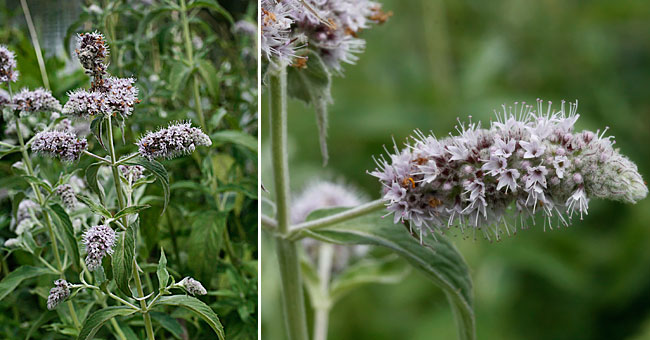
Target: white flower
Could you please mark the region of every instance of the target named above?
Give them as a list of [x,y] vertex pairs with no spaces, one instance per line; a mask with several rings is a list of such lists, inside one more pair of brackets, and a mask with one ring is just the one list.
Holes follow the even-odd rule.
[[569,161],[567,157],[562,155],[559,155],[554,157],[553,161],[553,165],[555,169],[557,177],[561,179],[562,179],[567,168],[569,164]]
[[492,155],[488,161],[484,163],[481,169],[487,171],[489,175],[496,176],[498,175],[507,168],[507,163],[506,159],[500,156]]
[[520,172],[515,169],[505,169],[500,175],[498,181],[497,190],[500,190],[504,187],[506,187],[506,193],[509,189],[512,192],[516,191],[517,187],[517,180],[520,176]]
[[524,158],[537,158],[541,156],[544,152],[546,148],[541,142],[539,138],[535,135],[531,135],[529,142],[525,141],[519,141],[519,144],[523,147],[525,151]]

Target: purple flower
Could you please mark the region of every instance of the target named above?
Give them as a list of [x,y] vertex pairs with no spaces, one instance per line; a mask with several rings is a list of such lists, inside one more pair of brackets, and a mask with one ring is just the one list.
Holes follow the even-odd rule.
[[94,226],[88,229],[83,235],[83,242],[86,248],[87,254],[85,262],[89,270],[94,271],[101,266],[102,260],[107,254],[113,254],[113,247],[116,241],[116,233],[112,228],[106,225],[100,225],[98,226]]
[[15,54],[4,45],[0,45],[0,83],[16,82],[18,77],[19,73],[16,69],[17,65],[16,66]]
[[96,91],[91,92],[81,89],[68,93],[69,99],[64,106],[62,112],[63,114],[80,118],[88,119],[100,115],[107,115],[111,113],[111,110],[107,102],[103,93]]
[[192,295],[206,295],[207,293],[206,289],[203,286],[200,282],[190,277],[185,277],[185,278],[181,280],[178,284],[183,287],[186,291]]
[[137,97],[138,95],[138,89],[134,86],[135,80],[134,78],[120,78],[110,77],[105,80],[105,88],[104,93],[106,102],[110,107],[112,112],[120,115],[124,119],[132,113],[134,105],[139,102]]
[[59,280],[54,281],[54,287],[50,291],[47,300],[47,307],[49,310],[53,310],[62,302],[70,296],[70,292],[69,285],[67,281],[62,279],[57,279]]
[[94,90],[103,85],[103,78],[106,73],[107,65],[105,63],[109,53],[108,47],[105,42],[104,37],[101,33],[97,32],[91,33],[82,33],[77,36],[77,45],[75,51],[80,62],[86,73],[94,78],[91,87]]
[[39,132],[34,138],[31,145],[31,150],[34,152],[46,155],[52,157],[57,157],[64,161],[72,162],[79,159],[81,155],[87,148],[87,143],[86,139],[78,139],[73,133],[64,131],[46,131],[44,132]]
[[51,91],[41,88],[32,91],[27,89],[23,89],[13,96],[13,101],[17,109],[23,114],[38,112],[60,112],[62,108],[58,100],[52,96]]
[[168,127],[155,132],[149,132],[136,143],[138,147],[140,155],[145,158],[152,160],[155,158],[165,158],[170,159],[178,156],[192,153],[196,148],[196,146],[210,146],[212,143],[209,137],[198,128],[192,127],[190,123],[176,123],[168,126]]
[[61,199],[65,207],[69,209],[74,209],[77,203],[75,193],[71,185],[67,184],[64,184],[57,187],[55,191],[56,193]]

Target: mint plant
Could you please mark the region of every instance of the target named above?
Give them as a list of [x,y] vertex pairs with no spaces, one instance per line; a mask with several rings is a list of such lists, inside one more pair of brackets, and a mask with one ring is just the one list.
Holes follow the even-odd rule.
[[[140,219],[139,214],[150,206],[141,201],[145,186],[158,180],[163,188],[163,214],[170,196],[168,172],[156,159],[168,159],[190,154],[199,146],[211,146],[211,140],[202,130],[180,122],[142,136],[136,143],[138,151],[127,155],[119,155],[116,150],[116,129],[123,130],[139,101],[135,78],[119,78],[110,76],[107,71],[109,50],[102,33],[78,34],[76,54],[91,82],[90,88],[70,91],[68,102],[62,107],[49,91],[41,89],[32,91],[24,89],[14,95],[11,83],[17,80],[16,61],[12,52],[0,45],[0,76],[8,91],[2,104],[4,119],[15,127],[17,143],[0,142],[2,156],[16,152],[22,153],[22,160],[13,166],[29,184],[29,189],[16,197],[15,237],[5,242],[6,247],[22,249],[32,254],[39,265],[18,267],[0,282],[0,298],[7,296],[24,280],[34,277],[58,277],[46,297],[48,309],[57,311],[60,322],[51,326],[56,332],[79,339],[91,339],[107,321],[118,339],[128,339],[126,323],[139,315],[148,340],[156,339],[151,315],[164,311],[164,306],[176,306],[184,308],[207,323],[219,339],[225,339],[223,327],[213,309],[193,296],[208,294],[202,284],[193,278],[170,274],[163,248],[156,268],[157,288],[146,293],[141,277],[144,265],[137,252]],[[75,192],[74,186],[79,182],[76,170],[61,174],[56,184],[49,183],[32,163],[34,155],[54,158],[71,165],[86,157],[95,161],[85,169],[84,192]],[[88,151],[88,140],[76,136],[73,124],[88,121],[95,141],[102,146],[103,156]],[[23,121],[40,113],[47,123],[38,125],[38,132],[31,136],[22,130]],[[78,201],[84,205],[84,216],[92,225],[75,227],[72,216],[79,216]],[[95,304],[101,308],[93,311]]]

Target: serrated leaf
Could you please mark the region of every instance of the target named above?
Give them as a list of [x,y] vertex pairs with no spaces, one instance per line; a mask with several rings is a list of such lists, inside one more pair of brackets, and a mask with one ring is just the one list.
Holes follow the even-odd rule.
[[128,307],[120,306],[111,306],[99,310],[90,315],[85,321],[81,330],[76,340],[92,340],[99,329],[109,320],[118,316],[124,316],[133,314],[136,311]]
[[124,294],[130,297],[132,293],[129,287],[129,282],[133,274],[133,261],[135,254],[135,230],[133,224],[130,224],[126,230],[119,233],[114,249],[114,253],[111,255],[112,259],[113,276],[118,287]]
[[216,144],[219,143],[230,143],[240,145],[247,148],[256,153],[257,151],[258,142],[256,138],[244,132],[235,130],[224,130],[222,131],[216,132],[210,135],[212,142]]
[[169,177],[167,172],[164,166],[160,163],[154,160],[150,161],[144,158],[140,157],[135,161],[128,164],[140,165],[144,167],[154,175],[160,182],[163,188],[164,198],[164,205],[161,214],[162,215],[166,209],[169,201],[170,194],[169,181]]
[[226,227],[226,214],[211,210],[200,214],[192,225],[188,243],[188,255],[192,260],[188,265],[196,274],[199,279],[205,279],[209,274],[213,272],[219,258],[218,256],[222,243],[222,236],[223,232]]
[[103,188],[99,184],[97,179],[97,175],[99,170],[103,164],[102,162],[91,163],[85,170],[85,175],[86,181],[91,190],[99,196],[100,202],[104,202],[105,198],[105,194]]
[[144,205],[136,205],[127,207],[123,209],[117,213],[112,217],[116,220],[117,220],[125,216],[131,215],[132,214],[136,214],[141,211],[145,209],[147,209],[151,207],[151,206],[146,204]]
[[163,328],[171,333],[176,339],[181,339],[183,334],[183,329],[179,322],[174,318],[164,313],[154,311],[150,313],[153,320],[159,323]]
[[225,9],[215,0],[194,0],[188,4],[187,8],[190,9],[200,7],[208,8],[213,10],[219,13],[225,17],[230,23],[230,24],[234,24],[234,20],[231,14]]
[[43,275],[50,274],[57,274],[46,268],[29,266],[21,266],[4,277],[0,283],[0,301],[6,297],[9,294],[24,280]]
[[[392,219],[382,218],[384,211],[378,211],[322,229],[306,232],[306,235],[328,242],[342,244],[367,244],[385,247],[395,252],[404,258],[414,267],[422,272],[436,285],[441,288],[448,298],[455,316],[460,339],[467,340],[475,340],[475,323],[472,296],[472,283],[468,267],[461,255],[454,246],[446,237],[438,236],[435,241],[431,235],[426,236],[423,245],[404,228],[399,225],[394,225]],[[334,209],[319,210],[309,215],[308,220],[312,220],[346,210],[338,208]]]
[[288,68],[287,73],[287,89],[289,95],[306,103],[314,108],[319,136],[319,142],[324,165],[328,162],[327,137],[328,115],[327,106],[331,101],[331,75],[327,67],[322,60],[319,54],[309,49],[306,55],[307,61],[304,67],[299,68],[293,67]]
[[222,324],[221,324],[217,315],[209,306],[196,298],[184,295],[174,295],[172,296],[165,296],[160,298],[155,304],[155,306],[162,305],[176,306],[185,308],[189,310],[209,324],[220,340],[225,340],[225,336]]
[[169,278],[169,274],[166,267],[167,265],[167,260],[164,251],[164,250],[161,246],[161,253],[159,261],[157,268],[157,274],[159,285],[159,289],[161,290],[166,289]]
[[104,207],[101,205],[96,203],[89,197],[85,195],[79,194],[75,195],[79,201],[80,201],[89,208],[95,213],[102,216],[106,218],[111,218],[113,217],[111,213]]
[[66,254],[77,268],[80,268],[80,255],[78,245],[75,237],[72,223],[69,216],[63,207],[57,203],[49,205],[49,209],[52,213],[54,223],[57,228],[57,235],[61,238]]
[[91,121],[90,128],[90,130],[104,150],[106,150],[106,147],[103,141],[102,136],[102,129],[104,117],[103,116],[99,116]]

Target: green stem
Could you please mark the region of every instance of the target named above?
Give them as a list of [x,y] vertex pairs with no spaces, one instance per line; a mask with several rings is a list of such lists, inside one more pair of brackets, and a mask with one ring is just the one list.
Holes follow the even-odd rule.
[[[287,150],[286,83],[286,69],[282,67],[271,74],[269,83],[270,95],[271,141],[273,172],[276,196],[278,229],[280,233],[285,234],[289,232],[289,174]],[[302,283],[296,243],[279,237],[276,240],[276,249],[281,277],[284,318],[288,340],[307,340],[308,336]]]
[[46,89],[50,89],[50,86],[43,57],[38,38],[35,27],[32,20],[29,8],[27,4],[26,0],[21,0],[21,4],[30,34],[32,42],[34,48],[43,82]]
[[325,302],[321,305],[314,305],[314,333],[313,340],[327,340],[328,326],[330,307],[329,286],[332,268],[334,252],[334,248],[332,244],[324,243],[320,243],[318,250],[318,273],[320,284],[321,295],[326,298]]
[[[58,248],[58,242],[52,226],[52,222],[49,214],[46,209],[43,209],[43,213],[50,238],[52,243],[52,247],[55,259],[60,276],[60,278],[65,280],[64,268],[61,261]],[[20,145],[24,163],[25,163],[28,174],[33,177],[34,175],[32,164],[26,149],[23,136],[21,131],[19,118],[17,116],[15,120],[16,131]],[[72,320],[76,328],[80,331],[81,325],[79,321],[72,302],[68,300],[66,304],[69,308]],[[39,188],[30,183],[32,189],[35,193],[40,206],[44,208],[45,206],[45,202]]]
[[[183,35],[185,46],[186,53],[188,62],[191,67],[194,67],[194,60],[192,43],[190,34],[189,23],[187,16],[187,9],[185,0],[180,0],[181,13],[181,19],[183,27]],[[208,132],[207,127],[205,121],[204,114],[202,109],[200,93],[199,82],[196,73],[193,76],[193,91],[195,104],[197,113],[202,128],[207,134]]]
[[[121,210],[125,208],[125,201],[121,186],[121,180],[119,176],[118,169],[116,162],[117,159],[114,146],[114,138],[111,119],[109,115],[107,122],[109,138],[109,149],[111,158],[113,179],[114,180],[117,193],[119,209]],[[146,310],[146,301],[140,299],[140,304],[143,315],[147,336],[149,340],[155,340],[150,314]],[[135,280],[138,297],[145,297],[142,287],[142,285],[139,274],[137,262],[135,256],[133,258],[133,273]],[[128,227],[127,217],[123,216],[122,222],[125,227]]]
[[297,240],[301,238],[304,231],[311,230],[315,230],[323,228],[342,222],[358,217],[362,216],[375,211],[380,210],[385,208],[385,203],[381,200],[375,200],[345,211],[339,213],[315,220],[302,223],[292,227],[290,232],[287,234],[287,238],[291,240]]

